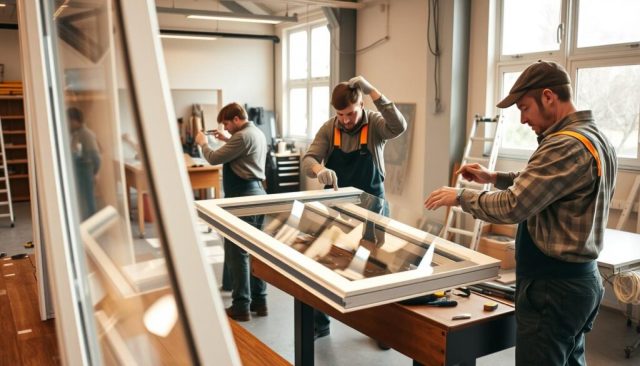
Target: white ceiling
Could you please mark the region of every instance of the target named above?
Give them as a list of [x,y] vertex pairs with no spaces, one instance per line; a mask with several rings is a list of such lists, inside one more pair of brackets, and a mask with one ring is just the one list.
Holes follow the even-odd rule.
[[[246,0],[230,1],[208,0],[155,0],[157,7],[193,9],[217,11],[223,12],[232,11],[234,7],[240,7],[253,14],[270,15],[292,15],[295,13],[301,14],[315,10],[321,6],[326,6],[338,8],[345,7],[363,6],[368,1],[364,0],[360,0],[356,3],[348,1],[332,0]],[[0,8],[0,23],[9,23],[13,24],[17,23],[16,0],[0,0],[0,2],[7,5]],[[81,8],[91,7],[98,1],[94,0],[68,0],[69,8]],[[170,22],[173,27],[180,27],[180,22],[176,16],[168,15],[170,19],[173,18]],[[193,28],[193,23],[190,23],[185,20],[183,25],[187,28]],[[62,4],[65,0],[55,0],[56,5]],[[231,3],[231,10],[223,5],[226,3]],[[163,25],[163,18],[160,16],[160,24]],[[73,9],[69,9],[68,13],[72,13]]]

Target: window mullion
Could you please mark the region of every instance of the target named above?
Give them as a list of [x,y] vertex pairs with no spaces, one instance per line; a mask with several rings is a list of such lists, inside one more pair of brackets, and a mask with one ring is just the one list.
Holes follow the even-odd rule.
[[312,63],[312,29],[310,24],[307,29],[307,77],[306,81],[307,101],[307,125],[306,134],[308,138],[312,138],[311,133],[312,135],[312,100],[311,85]]

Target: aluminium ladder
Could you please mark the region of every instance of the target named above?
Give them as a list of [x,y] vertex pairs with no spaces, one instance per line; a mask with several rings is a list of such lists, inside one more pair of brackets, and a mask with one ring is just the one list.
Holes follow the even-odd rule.
[[[467,143],[465,149],[461,165],[474,163],[478,163],[484,166],[491,171],[495,169],[500,143],[503,131],[503,118],[499,115],[493,118],[479,116],[475,115]],[[456,234],[460,236],[470,238],[466,241],[470,249],[476,250],[483,225],[483,221],[479,219],[474,219],[472,215],[463,211],[459,206],[453,206],[448,210],[446,221],[441,236],[448,240],[452,234]],[[465,180],[459,173],[455,180],[455,188],[466,188],[491,191],[492,183],[482,184]],[[483,127],[478,131],[479,124]]]
[[[2,127],[2,122],[0,118],[0,218],[9,217],[11,221],[11,227],[15,227],[15,223],[9,177],[8,173],[4,141],[4,133]],[[6,206],[8,208],[8,212],[4,211]]]

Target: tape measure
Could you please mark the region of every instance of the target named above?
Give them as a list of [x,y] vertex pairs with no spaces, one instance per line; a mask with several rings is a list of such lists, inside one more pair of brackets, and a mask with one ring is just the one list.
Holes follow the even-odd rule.
[[498,307],[498,303],[496,302],[486,302],[483,307],[485,311],[495,311]]

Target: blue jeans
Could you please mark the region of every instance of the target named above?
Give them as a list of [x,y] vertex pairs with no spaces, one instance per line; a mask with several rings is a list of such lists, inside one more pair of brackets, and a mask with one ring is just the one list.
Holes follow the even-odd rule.
[[[224,243],[224,262],[229,271],[231,279],[231,292],[232,306],[235,312],[248,312],[251,304],[258,305],[264,305],[267,301],[267,284],[262,280],[251,275],[251,265],[248,253],[233,242],[225,238]],[[256,185],[256,187],[238,192],[225,192],[225,197],[257,196],[265,194],[264,190]],[[251,216],[240,217],[240,219],[261,230],[264,219],[263,215]]]
[[518,278],[516,285],[516,301],[515,305],[517,326],[516,341],[516,365],[585,365],[585,334],[591,330],[604,294],[604,288],[598,270],[576,278],[560,279],[540,279]]
[[[250,274],[250,261],[249,254],[244,250],[231,241],[226,238],[224,242],[225,256],[225,263],[228,267],[231,276],[232,292],[232,306],[236,312],[245,312],[249,311],[250,304],[259,305],[266,304],[266,282]],[[264,216],[253,216],[241,217],[242,220],[260,229],[261,229]]]

